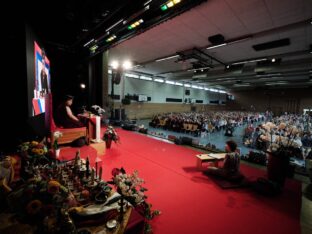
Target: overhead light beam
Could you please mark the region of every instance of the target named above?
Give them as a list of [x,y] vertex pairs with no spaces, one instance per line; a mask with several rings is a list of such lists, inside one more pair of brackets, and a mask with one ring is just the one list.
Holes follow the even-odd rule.
[[158,62],[171,59],[179,57],[179,55],[175,55],[167,57],[166,57],[155,60],[157,62]]
[[227,43],[223,43],[221,44],[215,45],[207,47],[206,49],[209,49],[207,50],[216,48],[221,47],[227,45]]

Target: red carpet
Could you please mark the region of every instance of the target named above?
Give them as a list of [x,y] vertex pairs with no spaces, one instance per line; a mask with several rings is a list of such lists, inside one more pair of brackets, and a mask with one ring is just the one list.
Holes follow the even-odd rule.
[[[153,204],[153,208],[161,210],[162,214],[154,219],[152,223],[154,233],[166,234],[183,233],[211,233],[215,234],[222,233],[249,233],[300,234],[301,183],[293,180],[288,180],[282,195],[275,198],[270,198],[258,195],[247,189],[223,190],[201,173],[196,167],[195,155],[199,152],[187,148],[163,142],[132,132],[116,129],[121,138],[121,144],[112,143],[112,148],[106,150],[105,156],[101,156],[103,169],[104,179],[110,180],[112,168],[123,166],[128,173],[137,169],[141,178],[145,179],[147,189],[148,201]],[[248,177],[256,177],[265,176],[265,171],[241,165],[242,172]],[[91,165],[93,165],[97,152],[91,147],[86,146],[81,148],[82,157],[90,156]],[[73,158],[77,149],[65,148],[62,152],[62,157],[66,159]]]

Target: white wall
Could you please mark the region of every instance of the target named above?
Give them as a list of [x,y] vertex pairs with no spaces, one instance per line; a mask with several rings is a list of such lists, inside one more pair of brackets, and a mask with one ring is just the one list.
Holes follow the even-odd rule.
[[[187,88],[182,86],[173,85],[169,84],[143,80],[123,76],[120,85],[114,85],[114,94],[119,95],[122,99],[122,88],[124,84],[124,95],[129,94],[131,95],[136,94],[143,94],[151,97],[151,101],[148,103],[168,103],[165,98],[175,98],[184,100],[185,98],[189,98],[199,100],[203,100],[203,104],[209,104],[209,100],[217,100],[226,101],[226,94],[222,93],[218,93],[204,90],[191,88]],[[185,89],[190,89],[190,95],[186,96],[185,93]],[[109,82],[109,95],[111,92],[111,82]]]

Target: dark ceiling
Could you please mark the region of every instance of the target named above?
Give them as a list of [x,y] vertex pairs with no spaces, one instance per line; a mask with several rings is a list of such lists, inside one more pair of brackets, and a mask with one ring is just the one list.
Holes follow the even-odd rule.
[[[97,45],[96,53],[103,51],[115,44],[130,38],[163,21],[183,12],[204,1],[205,0],[185,0],[175,7],[175,11],[167,11],[165,12],[160,9],[161,5],[169,1],[161,0],[135,0],[116,0],[112,1],[94,0],[66,0],[48,1],[44,2],[36,0],[28,3],[27,11],[23,12],[23,17],[32,27],[45,46],[54,46],[60,49],[77,50],[81,49],[91,39],[93,43],[88,44],[85,50],[89,52],[88,48]],[[127,28],[130,23],[142,18],[144,15],[144,24],[134,30],[128,30]],[[116,35],[116,39],[111,42],[105,41],[112,35]],[[109,30],[114,24],[117,25]]]
[[[110,60],[127,57],[141,66],[136,67],[132,72],[143,73],[154,77],[159,76],[165,79],[201,85],[205,87],[229,90],[259,87],[303,87],[312,85],[311,67],[312,51],[312,0],[305,0],[299,1],[287,0],[183,0],[169,11],[163,11],[159,8],[168,1],[162,0],[116,0],[112,1],[88,0],[41,1],[35,0],[27,3],[27,9],[15,10],[13,1],[9,3],[9,12],[14,12],[2,22],[11,21],[7,26],[14,32],[13,21],[28,22],[32,27],[45,48],[56,53],[58,49],[74,52],[85,57],[89,57],[106,50],[110,48]],[[128,30],[129,24],[144,18],[144,23],[133,30]],[[227,46],[213,47],[223,42],[214,41],[209,39],[217,35],[214,39],[223,38]],[[89,51],[92,47],[97,47],[93,54]],[[114,40],[108,42],[107,38],[115,36]],[[175,59],[160,60],[169,56]]]

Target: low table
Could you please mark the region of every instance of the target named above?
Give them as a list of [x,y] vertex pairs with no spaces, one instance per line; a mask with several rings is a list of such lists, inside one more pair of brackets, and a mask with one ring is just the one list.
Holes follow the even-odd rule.
[[218,162],[224,159],[226,154],[227,153],[210,153],[208,154],[200,154],[196,155],[197,159],[196,166],[201,169],[203,161],[204,162],[214,162],[215,166],[217,166]]

